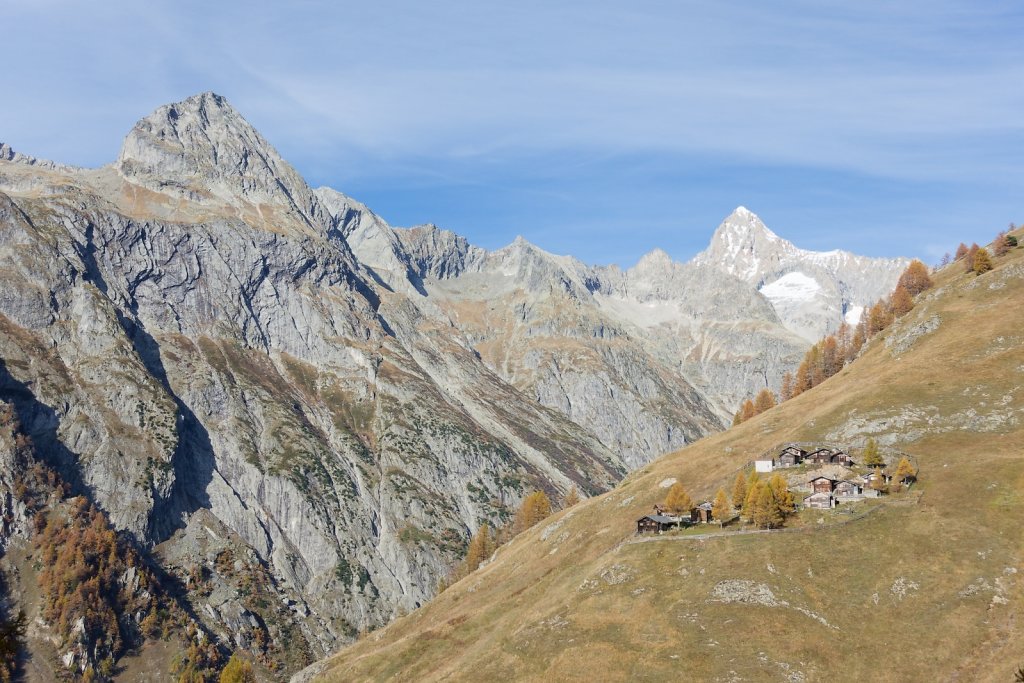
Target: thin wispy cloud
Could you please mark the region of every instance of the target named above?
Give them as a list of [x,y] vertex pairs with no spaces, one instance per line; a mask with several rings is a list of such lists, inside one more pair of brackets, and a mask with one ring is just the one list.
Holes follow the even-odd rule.
[[[133,120],[160,104],[211,88],[226,95],[300,170],[315,179],[384,202],[375,208],[398,222],[429,219],[500,240],[519,223],[517,202],[531,201],[550,247],[572,251],[570,242],[558,243],[558,225],[601,224],[616,207],[607,181],[655,227],[677,219],[682,203],[696,226],[712,223],[729,204],[749,203],[788,222],[779,229],[812,234],[812,217],[834,212],[888,226],[934,210],[941,218],[929,226],[951,238],[964,206],[992,206],[984,222],[1009,212],[1022,187],[1019,160],[1024,147],[1024,47],[1019,39],[1024,13],[1017,2],[786,3],[595,2],[286,3],[112,2],[94,6],[51,0],[8,3],[9,28],[0,56],[19,67],[4,75],[14,103],[0,108],[0,138],[27,152],[88,165],[107,162]],[[634,236],[675,240],[677,255],[692,252],[697,242],[639,226]],[[839,246],[868,248],[850,237],[851,222],[837,230]],[[876,182],[896,184],[913,200],[879,191]],[[487,187],[493,207],[468,193]],[[702,189],[663,187],[670,178]],[[891,248],[906,254],[913,236]]]

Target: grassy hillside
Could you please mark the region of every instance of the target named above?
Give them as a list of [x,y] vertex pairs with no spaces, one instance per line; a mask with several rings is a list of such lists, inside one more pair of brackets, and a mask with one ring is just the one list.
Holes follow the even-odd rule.
[[[1015,667],[1024,663],[1024,625],[1018,621],[1024,602],[1024,248],[995,260],[996,269],[980,277],[964,273],[961,262],[945,268],[909,314],[873,340],[860,359],[818,387],[738,427],[667,456],[628,477],[616,490],[556,515],[500,550],[495,559],[419,610],[336,655],[324,669],[325,680],[741,680],[1012,681]],[[659,484],[669,477],[681,479],[697,500],[729,487],[738,467],[772,446],[789,441],[825,441],[849,447],[861,446],[869,436],[916,457],[921,479],[909,494],[889,498],[870,514],[853,520],[843,510],[825,511],[800,531],[694,539],[670,534],[637,542],[634,522],[666,494]]]

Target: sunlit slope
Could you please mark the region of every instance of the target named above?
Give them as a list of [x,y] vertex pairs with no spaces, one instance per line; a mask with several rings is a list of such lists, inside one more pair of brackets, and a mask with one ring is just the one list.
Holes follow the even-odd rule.
[[[912,312],[873,341],[862,358],[820,386],[728,432],[702,440],[631,475],[617,489],[553,517],[500,550],[495,559],[426,606],[338,654],[325,669],[326,680],[873,680],[1012,680],[1012,669],[1024,661],[1024,626],[1018,618],[1024,594],[1024,249],[995,260],[996,270],[976,278],[956,262],[937,275],[936,287],[922,296]],[[784,441],[822,440],[857,447],[870,435],[915,456],[921,468],[919,484],[899,501],[894,496],[873,513],[844,525],[816,525],[806,531],[634,543],[635,520],[665,496],[659,482],[677,476],[698,500],[730,486],[735,470],[758,454]],[[826,522],[844,518],[828,512]]]

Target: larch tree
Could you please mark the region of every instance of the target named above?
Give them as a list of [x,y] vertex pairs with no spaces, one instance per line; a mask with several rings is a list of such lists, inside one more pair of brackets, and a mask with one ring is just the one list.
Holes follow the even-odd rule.
[[894,479],[901,483],[905,483],[914,478],[915,474],[915,471],[914,467],[906,457],[902,457],[898,463],[894,475]]
[[984,248],[978,248],[973,258],[973,270],[978,276],[992,270],[993,266],[989,252]]
[[960,243],[955,252],[955,260],[960,260],[966,257],[969,251],[969,249],[965,243]]
[[897,286],[903,286],[912,297],[917,295],[933,286],[933,283],[929,274],[927,266],[920,260],[914,259],[900,276]]
[[565,496],[563,500],[563,509],[571,507],[575,505],[580,502],[580,497],[576,487],[574,485],[570,490]]
[[247,660],[243,659],[236,653],[231,655],[227,664],[222,671],[218,679],[219,683],[256,683],[257,681],[252,665]]
[[965,257],[965,270],[969,273],[975,270],[974,267],[974,260],[976,255],[980,248],[976,243],[972,243],[971,247],[969,248]]
[[715,498],[712,505],[712,517],[719,522],[722,527],[726,518],[731,515],[732,511],[728,497],[723,489],[719,489],[716,494]]
[[743,404],[741,409],[742,421],[746,421],[757,415],[757,411],[753,401],[751,399],[747,399]]
[[823,375],[826,379],[835,375],[843,368],[843,359],[839,351],[839,346],[835,336],[829,334],[821,343],[821,363]]
[[747,481],[742,472],[737,473],[732,492],[732,503],[734,508],[739,509],[743,507],[747,492]]
[[493,533],[488,524],[483,524],[472,538],[468,547],[465,561],[467,573],[473,572],[484,562],[489,559],[494,552],[496,545]]
[[848,349],[847,347],[846,361],[851,362],[856,358],[863,346],[866,340],[866,327],[862,324],[858,324],[855,328]]
[[665,501],[665,508],[669,511],[674,513],[678,516],[689,514],[693,507],[692,500],[681,483],[677,482],[670,488]]
[[863,453],[863,465],[874,468],[880,467],[884,467],[885,463],[884,459],[881,454],[877,442],[873,437],[869,437],[865,446]]
[[783,525],[784,518],[783,513],[775,496],[771,486],[767,485],[763,485],[759,488],[753,519],[755,526],[766,529],[777,528]]
[[898,285],[894,290],[890,296],[889,307],[892,314],[895,318],[901,317],[910,311],[913,307],[913,301],[910,293],[903,285]]
[[868,335],[873,336],[888,327],[892,320],[891,313],[887,305],[883,300],[879,300],[870,310],[868,314]]
[[551,514],[551,503],[547,495],[542,491],[535,491],[526,497],[516,514],[513,524],[513,533],[520,533],[532,527],[547,517]]
[[806,359],[798,366],[794,381],[793,392],[794,396],[801,394],[811,388],[811,373],[809,365]]
[[783,516],[787,515],[793,512],[795,507],[795,501],[793,495],[789,490],[788,484],[785,479],[779,473],[775,473],[769,480],[768,485],[771,489],[776,502]]
[[993,255],[997,257],[1003,256],[1011,249],[1005,232],[1000,231],[993,242]]
[[788,371],[784,373],[781,381],[780,394],[780,402],[784,402],[790,400],[794,395],[793,391],[794,379],[792,372]]
[[816,386],[825,380],[825,375],[822,360],[821,344],[819,343],[812,346],[805,355],[805,362],[807,363],[809,372],[809,388]]
[[755,410],[758,415],[774,407],[777,403],[775,395],[770,389],[766,387],[759,392],[756,397],[754,403]]
[[748,489],[743,506],[743,515],[746,520],[752,523],[755,521],[755,517],[757,513],[757,505],[761,491],[766,485],[758,479],[752,482],[748,481]]

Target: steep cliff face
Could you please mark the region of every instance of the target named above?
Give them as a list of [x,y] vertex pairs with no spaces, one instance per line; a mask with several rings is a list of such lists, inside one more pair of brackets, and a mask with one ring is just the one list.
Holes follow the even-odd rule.
[[[134,127],[115,166],[96,170],[67,169],[10,156],[0,163],[0,358],[0,387],[43,454],[74,490],[95,500],[114,523],[145,547],[157,546],[170,571],[184,575],[202,565],[230,584],[202,539],[204,527],[219,538],[231,537],[269,570],[311,657],[430,598],[444,569],[461,554],[466,537],[482,522],[501,523],[523,494],[540,487],[556,496],[573,485],[591,494],[606,489],[627,471],[621,459],[578,425],[530,400],[494,375],[447,321],[381,285],[353,257],[343,237],[356,215],[321,199],[221,97],[203,95],[158,110]],[[230,636],[242,607],[229,600],[195,610],[213,631]]]

